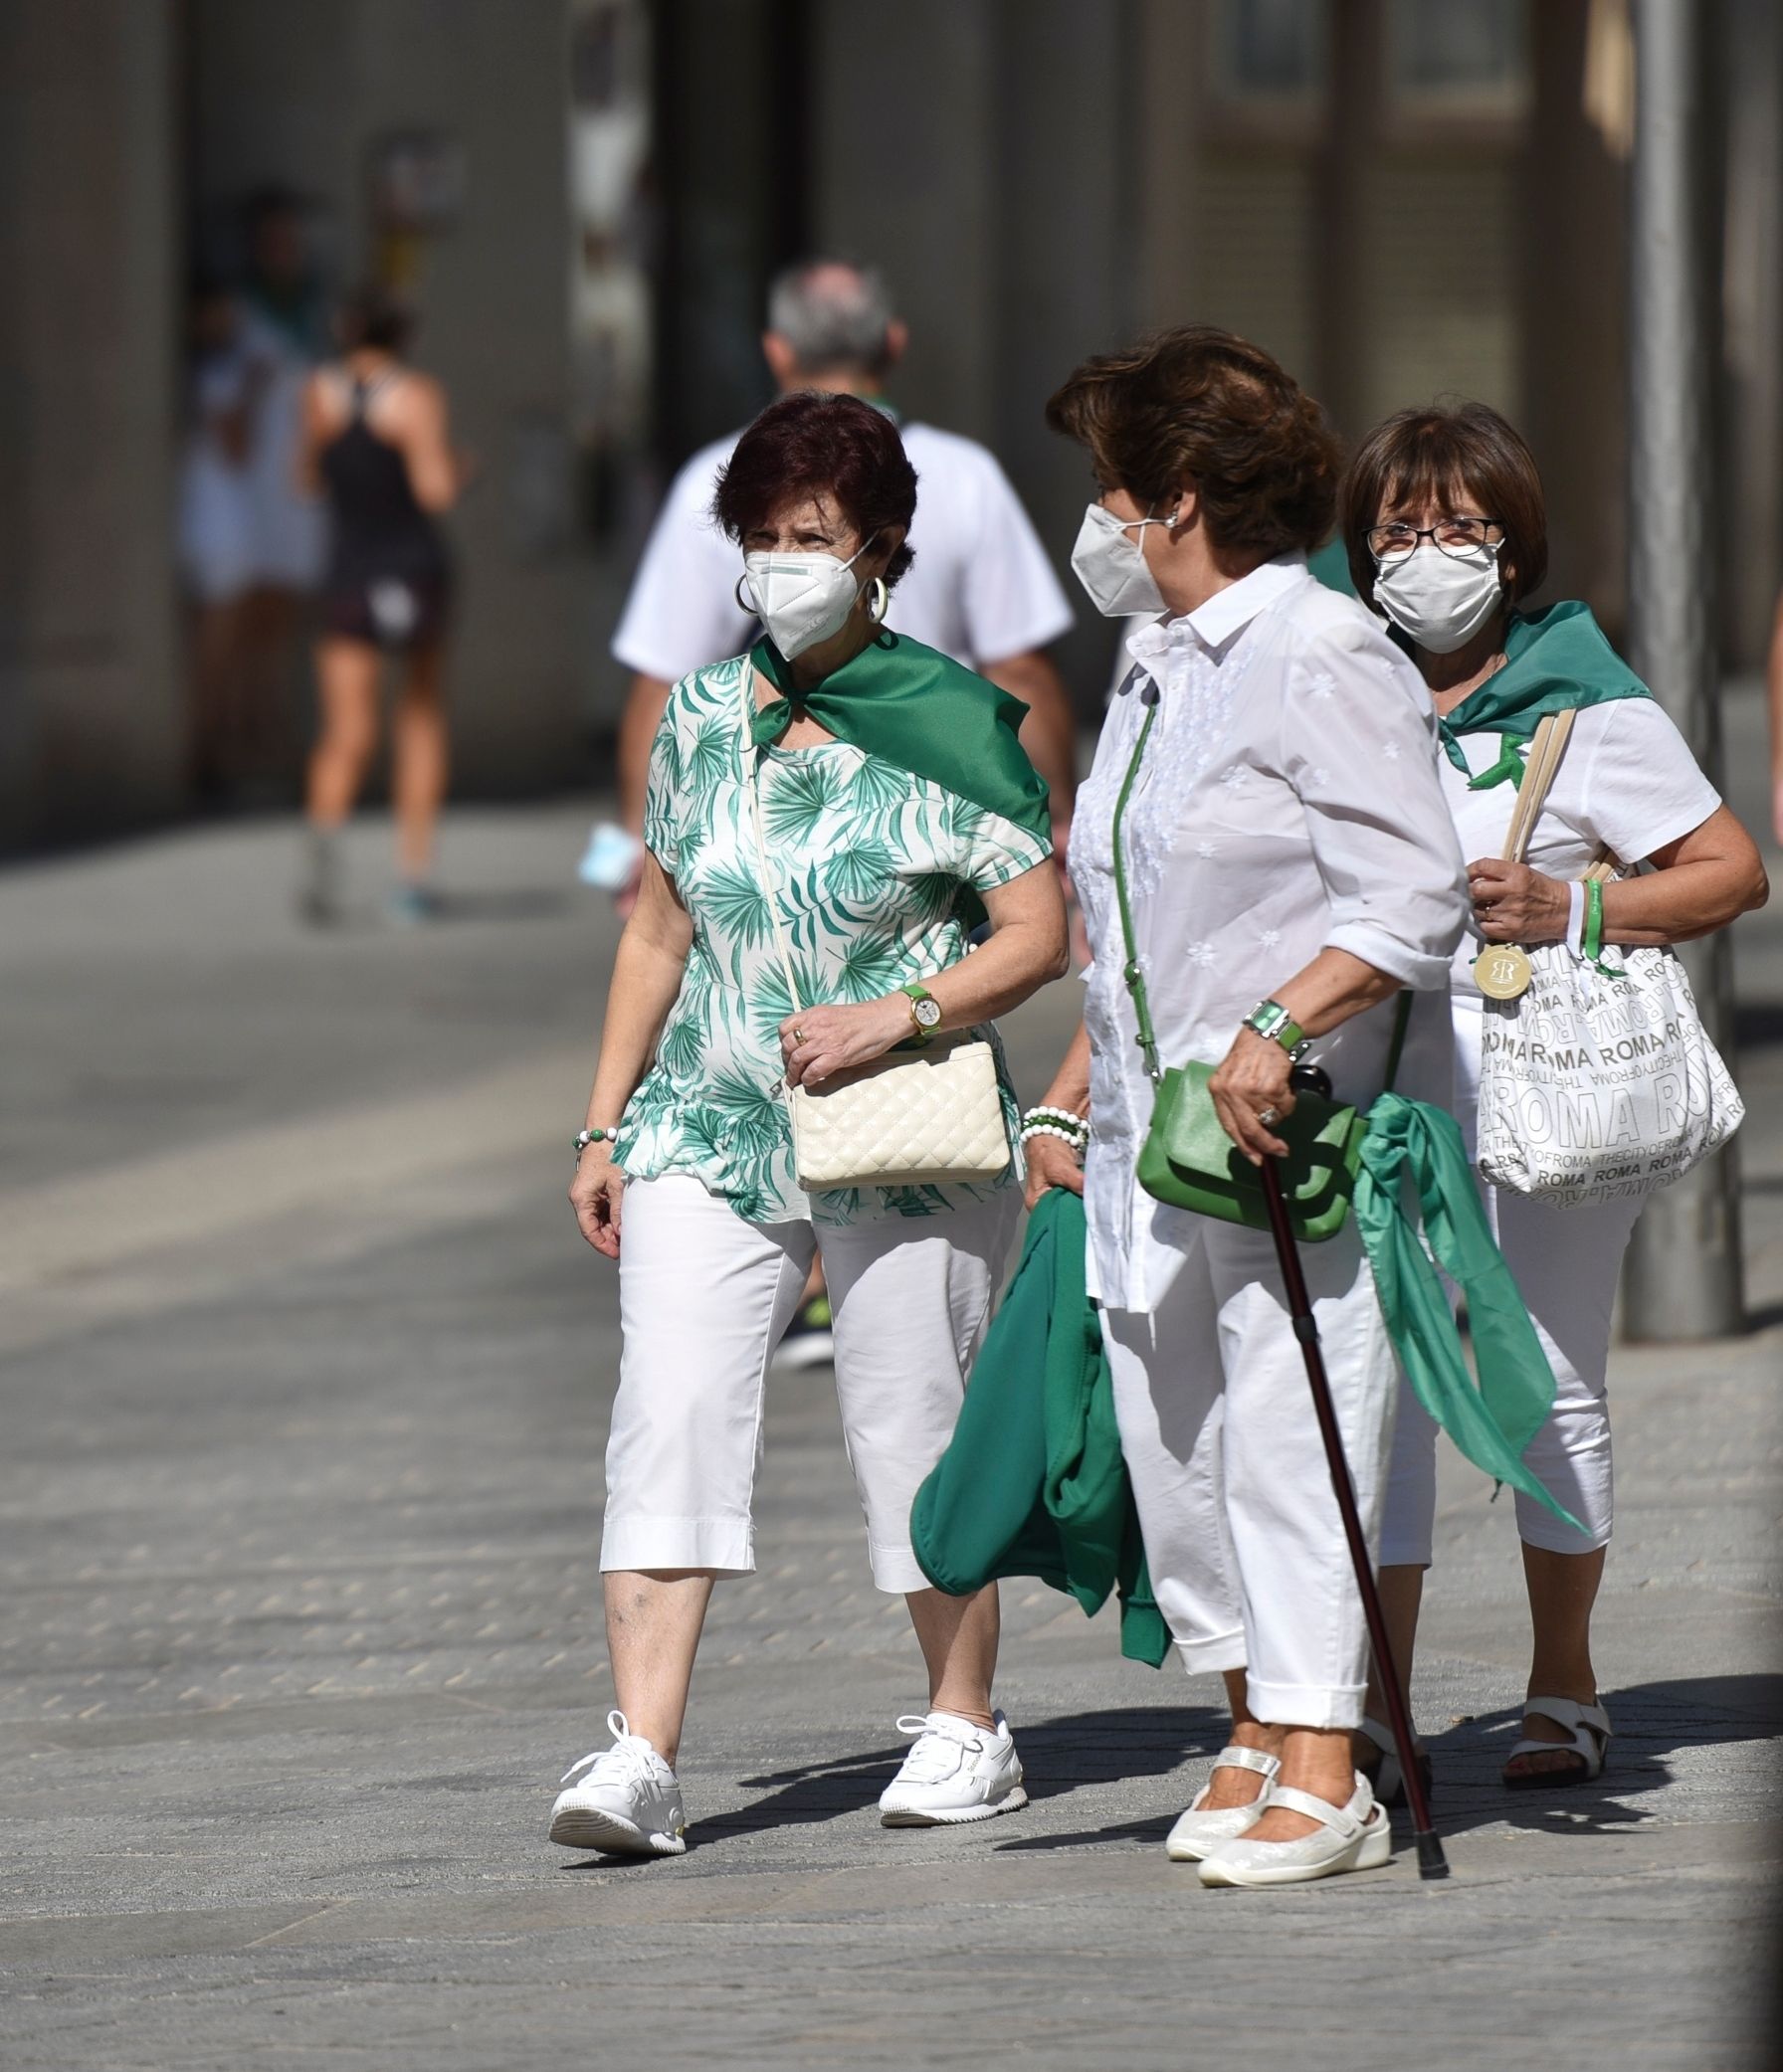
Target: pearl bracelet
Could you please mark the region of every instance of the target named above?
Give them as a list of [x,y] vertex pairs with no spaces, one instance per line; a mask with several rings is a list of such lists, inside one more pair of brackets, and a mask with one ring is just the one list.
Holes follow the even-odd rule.
[[1052,1133],[1087,1142],[1091,1128],[1086,1117],[1060,1107],[1043,1104],[1027,1110],[1022,1117],[1025,1136],[1030,1126]]
[[1025,1125],[1021,1133],[1021,1142],[1025,1145],[1040,1137],[1055,1137],[1073,1150],[1081,1153],[1087,1148],[1088,1138],[1046,1122]]

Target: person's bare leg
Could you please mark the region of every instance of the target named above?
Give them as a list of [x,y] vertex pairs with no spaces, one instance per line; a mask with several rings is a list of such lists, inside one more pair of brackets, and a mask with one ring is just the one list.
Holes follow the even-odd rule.
[[380,655],[370,644],[328,638],[317,645],[316,663],[322,727],[308,764],[306,811],[312,827],[328,831],[338,828],[349,815],[376,747]]
[[[1228,1742],[1280,1757],[1283,1747],[1283,1729],[1257,1719],[1249,1707],[1247,1672],[1242,1668],[1222,1672],[1233,1720]],[[1218,1810],[1250,1804],[1259,1796],[1267,1781],[1255,1772],[1222,1767],[1211,1774],[1204,1810]]]
[[[1528,1695],[1571,1699],[1582,1704],[1596,1703],[1597,1687],[1590,1649],[1590,1622],[1608,1552],[1604,1547],[1580,1554],[1562,1554],[1524,1544],[1522,1553],[1533,1630],[1533,1651]],[[1539,1714],[1527,1717],[1518,1737],[1561,1743],[1554,1756],[1529,1753],[1505,1765],[1506,1777],[1576,1769],[1578,1760],[1567,1729]]]
[[[1408,1710],[1425,1569],[1423,1565],[1397,1564],[1380,1567],[1377,1578],[1378,1591],[1389,1638]],[[1367,1717],[1387,1727],[1390,1717],[1371,1650],[1369,1680],[1364,1707]],[[1383,1751],[1368,1737],[1359,1733],[1354,1738],[1354,1766],[1371,1777],[1377,1774]]]
[[997,1586],[993,1583],[966,1597],[954,1597],[933,1588],[906,1593],[906,1604],[927,1666],[930,1709],[946,1711],[989,1729],[994,1726],[991,1697],[1000,1636],[1000,1605]]
[[669,1570],[654,1572],[610,1572],[603,1577],[608,1645],[618,1707],[632,1733],[646,1739],[673,1769],[678,1759],[694,1658],[714,1579],[706,1571]]
[[[1282,1768],[1277,1785],[1300,1790],[1339,1806],[1347,1803],[1355,1789],[1350,1730],[1344,1728],[1324,1729],[1290,1726],[1283,1730]],[[1246,1835],[1247,1841],[1292,1841],[1317,1830],[1320,1822],[1284,1806],[1271,1805]]]
[[396,709],[393,726],[393,796],[398,834],[398,855],[400,874],[407,884],[424,884],[432,866],[435,833],[446,790],[448,771],[448,742],[443,692],[444,649],[436,643],[417,650],[409,659],[407,679]]

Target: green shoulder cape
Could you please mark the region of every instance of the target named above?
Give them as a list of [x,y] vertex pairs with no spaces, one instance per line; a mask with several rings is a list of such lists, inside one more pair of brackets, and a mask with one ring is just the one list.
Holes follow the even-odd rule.
[[1652,697],[1651,691],[1617,655],[1584,602],[1568,600],[1534,614],[1512,614],[1505,642],[1506,662],[1438,723],[1449,760],[1465,772],[1469,766],[1458,737],[1471,732],[1496,732],[1511,753],[1511,744],[1530,740],[1541,720],[1550,713],[1616,699]]
[[835,736],[930,781],[1045,840],[1050,832],[1047,789],[1017,737],[1028,706],[939,652],[883,628],[864,651],[812,687],[795,687],[790,665],[766,638],[756,643],[749,659],[782,695],[755,713],[753,736],[758,745],[778,741],[790,723],[795,703]]

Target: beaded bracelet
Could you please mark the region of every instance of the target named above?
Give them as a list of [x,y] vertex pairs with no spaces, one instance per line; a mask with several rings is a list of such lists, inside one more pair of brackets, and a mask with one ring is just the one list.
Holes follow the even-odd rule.
[[1051,1124],[1035,1124],[1024,1127],[1021,1133],[1021,1143],[1026,1145],[1041,1137],[1052,1137],[1062,1142],[1070,1149],[1081,1154],[1087,1149],[1088,1140]]
[[1080,1150],[1087,1145],[1090,1132],[1090,1123],[1085,1117],[1060,1107],[1042,1105],[1027,1110],[1022,1119],[1022,1141],[1027,1142],[1032,1136],[1051,1135]]

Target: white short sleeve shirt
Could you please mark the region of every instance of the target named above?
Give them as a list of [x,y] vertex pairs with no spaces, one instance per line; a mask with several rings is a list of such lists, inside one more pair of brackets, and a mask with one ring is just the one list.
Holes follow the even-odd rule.
[[[915,560],[892,594],[889,625],[975,669],[1045,647],[1070,629],[1073,614],[1030,519],[994,456],[971,440],[918,423],[900,427],[906,453],[918,478],[918,503],[909,538]],[[735,602],[741,555],[709,515],[718,475],[736,441],[729,437],[696,453],[676,475],[653,530],[613,641],[613,656],[627,668],[672,681],[746,648],[755,623]]]
[[[1719,794],[1700,769],[1679,729],[1657,700],[1628,698],[1580,708],[1525,858],[1531,867],[1553,878],[1576,881],[1606,848],[1623,866],[1631,866],[1703,824],[1722,804]],[[1470,790],[1470,780],[1498,763],[1502,745],[1498,734],[1479,731],[1458,737],[1470,769],[1465,774],[1444,754],[1438,768],[1465,857],[1469,862],[1501,855],[1516,798],[1508,781],[1483,791]],[[1467,1001],[1479,1001],[1471,970],[1484,941],[1471,917],[1452,967],[1452,990]]]

